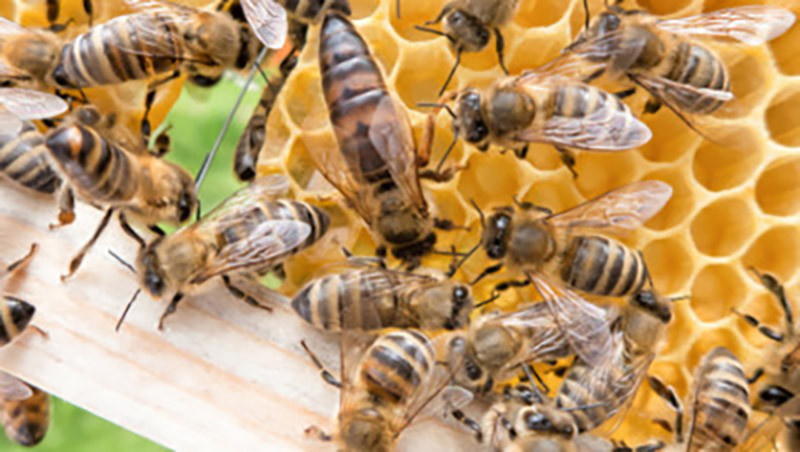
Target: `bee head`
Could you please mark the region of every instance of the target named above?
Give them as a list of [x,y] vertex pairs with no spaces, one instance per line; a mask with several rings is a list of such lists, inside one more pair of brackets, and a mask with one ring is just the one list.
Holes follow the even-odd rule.
[[758,405],[775,408],[785,403],[794,397],[793,393],[782,387],[775,385],[769,385],[760,391],[758,395],[758,400],[755,407],[758,409]]
[[539,405],[524,408],[519,414],[515,429],[518,434],[525,432],[530,432],[535,435],[553,435],[561,437],[565,439],[571,439],[577,432],[569,414],[550,408]]
[[164,238],[160,236],[140,251],[138,261],[139,273],[142,279],[142,286],[154,297],[160,297],[163,295],[166,285],[158,253],[159,247]]
[[493,259],[502,259],[506,254],[512,223],[512,214],[505,209],[500,209],[489,217],[487,227],[482,238],[483,244],[488,256]]
[[481,108],[481,95],[477,90],[471,89],[467,89],[457,98],[455,126],[458,132],[468,142],[474,145],[479,146],[488,141],[489,130]]
[[0,325],[0,343],[6,343],[12,340],[15,335],[24,330],[31,320],[35,312],[35,307],[26,301],[10,296],[5,296],[3,302],[5,303],[10,315],[10,319],[16,331],[8,331],[6,325]]
[[471,289],[466,285],[448,280],[444,283],[434,284],[425,288],[412,302],[415,315],[422,329],[441,329],[454,330],[465,326],[469,321],[469,316],[474,304]]
[[463,51],[472,52],[476,52],[482,49],[489,43],[491,36],[487,27],[476,17],[460,9],[454,9],[444,17],[443,27],[445,34],[450,37],[455,47]]
[[659,296],[658,294],[651,290],[641,290],[634,294],[631,299],[631,304],[635,307],[642,310],[648,314],[656,318],[660,321],[665,324],[669,323],[672,317],[672,311],[671,302]]
[[387,428],[385,420],[378,410],[371,408],[365,408],[342,414],[340,421],[341,429],[340,433],[342,441],[347,445],[347,450],[360,450],[383,451],[388,450],[388,446],[391,442],[391,433]]
[[15,428],[15,425],[10,423],[6,431],[7,436],[15,441],[19,444],[26,447],[32,447],[41,442],[45,435],[47,428],[47,424],[35,422],[24,422]]

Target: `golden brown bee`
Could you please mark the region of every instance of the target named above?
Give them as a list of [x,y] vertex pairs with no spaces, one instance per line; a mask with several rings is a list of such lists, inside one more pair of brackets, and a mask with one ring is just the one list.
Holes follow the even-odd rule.
[[4,426],[6,436],[13,441],[25,447],[31,447],[37,445],[44,437],[49,426],[50,414],[50,395],[34,386],[28,384],[4,372],[0,372],[0,418]]
[[[35,312],[35,307],[27,302],[11,295],[5,295],[0,298],[0,346],[4,346],[12,341],[24,331],[29,324]],[[33,257],[38,247],[36,244],[32,244],[30,250],[25,256],[3,268],[0,274],[0,278],[5,278],[9,275],[23,270],[29,263]]]
[[[747,425],[751,412],[748,383],[741,364],[734,354],[724,347],[716,347],[705,355],[695,373],[691,398],[691,411],[688,423],[688,430],[684,438],[684,420],[682,403],[672,390],[655,377],[650,377],[651,386],[676,412],[676,419],[674,427],[675,443],[667,446],[664,450],[707,451],[762,450],[764,449],[737,448],[743,441],[747,432]],[[658,441],[657,446],[664,448],[664,444]]]
[[62,184],[60,176],[49,163],[47,150],[43,145],[45,141],[45,137],[32,122],[26,120],[18,134],[0,134],[0,173],[22,186],[44,194],[54,194]]
[[477,52],[485,48],[491,38],[491,32],[494,33],[497,52],[500,66],[505,73],[510,74],[504,62],[504,40],[500,28],[512,20],[521,2],[517,0],[454,0],[445,5],[435,20],[426,22],[427,25],[443,22],[443,32],[423,27],[416,28],[445,36],[457,53],[456,62],[443,86],[440,91],[439,96],[445,91],[460,63],[463,52]]
[[136,223],[148,225],[157,230],[157,224],[161,222],[177,225],[188,220],[197,204],[193,178],[186,170],[179,166],[161,159],[141,149],[127,150],[108,140],[94,128],[78,123],[59,127],[48,133],[45,144],[51,160],[72,191],[88,203],[106,208],[106,212],[96,231],[71,262],[69,272],[61,278],[66,279],[77,270],[85,254],[92,246],[106,226],[115,211],[119,211],[119,220],[126,232],[142,244],[142,239],[135,233],[128,223],[129,216]]
[[365,42],[347,18],[335,13],[329,13],[325,18],[321,31],[319,55],[323,90],[339,149],[317,148],[309,153],[319,170],[340,192],[371,229],[380,245],[379,255],[385,254],[386,247],[390,247],[395,257],[413,263],[432,250],[436,240],[435,227],[446,227],[431,216],[420,185],[417,162],[428,162],[431,136],[417,149],[406,110],[388,91],[380,69]]
[[166,236],[159,237],[141,249],[136,261],[136,269],[143,289],[156,298],[171,297],[171,302],[159,321],[159,329],[163,326],[164,318],[173,312],[189,287],[200,284],[216,276],[221,276],[229,290],[238,297],[255,306],[269,309],[232,283],[229,276],[239,274],[245,276],[265,272],[295,254],[316,243],[328,230],[329,216],[315,206],[297,201],[275,199],[288,190],[288,181],[279,174],[256,179],[251,185],[239,190],[198,221]]
[[286,80],[297,63],[297,57],[291,53],[281,62],[279,72],[271,74],[262,92],[259,102],[251,116],[238,142],[234,156],[234,172],[241,181],[249,181],[256,177],[256,169],[258,156],[264,144],[266,136],[266,128],[269,115]]
[[61,39],[50,31],[25,28],[5,18],[0,18],[0,86],[19,86],[40,89],[57,86],[52,73],[58,65],[62,46]]
[[[640,146],[649,141],[652,135],[648,127],[636,118],[631,111],[619,98],[595,87],[542,70],[527,72],[519,76],[500,79],[484,90],[469,88],[446,94],[436,105],[443,108],[448,101],[455,101],[454,110],[448,110],[453,116],[453,129],[456,136],[462,136],[469,143],[484,151],[492,144],[514,150],[518,157],[526,158],[529,143],[544,143],[553,145],[559,152],[562,160],[574,175],[574,158],[568,148],[574,148],[588,151],[609,152],[625,150]],[[434,112],[429,116],[428,127],[432,129]]]
[[[385,452],[392,451],[401,433],[415,420],[435,414],[438,401],[446,400],[449,406],[458,406],[470,400],[468,394],[457,392],[461,400],[452,399],[447,387],[449,372],[437,359],[446,335],[431,339],[419,330],[409,329],[373,335],[362,334],[346,331],[341,335],[342,369],[340,382],[326,380],[341,387],[341,392],[337,432],[333,435],[326,434],[314,426],[308,428],[305,433],[324,441],[335,441],[340,450]],[[312,359],[320,366],[319,362],[312,354]]]
[[[564,58],[568,61],[576,58],[589,63],[582,71],[589,73],[586,79],[591,80],[607,72],[609,76],[619,79],[626,78],[636,86],[645,89],[652,97],[644,111],[655,112],[663,103],[692,127],[692,115],[709,115],[734,97],[730,90],[730,75],[724,62],[713,50],[696,39],[709,38],[740,41],[755,45],[768,41],[784,33],[794,23],[795,15],[784,8],[761,5],[735,7],[684,18],[664,20],[640,10],[625,10],[614,4],[593,19],[590,25],[567,50]],[[632,95],[635,88],[623,94]]]
[[352,268],[312,280],[295,295],[290,304],[300,317],[313,326],[321,330],[337,332],[348,329],[370,330],[388,327],[417,328],[427,331],[458,329],[468,324],[474,301],[470,287],[452,280],[445,274],[431,270],[429,274],[411,273],[357,264]]

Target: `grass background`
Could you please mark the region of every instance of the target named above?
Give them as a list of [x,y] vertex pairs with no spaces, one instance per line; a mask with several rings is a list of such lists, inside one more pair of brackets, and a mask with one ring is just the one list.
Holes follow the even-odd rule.
[[[166,158],[182,165],[193,174],[197,173],[206,154],[211,148],[241,89],[241,79],[227,78],[211,90],[206,90],[186,84],[180,98],[164,123],[171,124],[172,149]],[[162,451],[167,449],[62,400],[54,398],[50,428],[44,440],[35,449],[42,452],[108,452],[139,452]],[[238,112],[199,193],[204,212],[207,211],[242,185],[233,177],[232,165],[233,151],[250,114],[258,101],[263,81],[257,77]],[[29,449],[18,446],[0,435],[0,452],[21,452]]]

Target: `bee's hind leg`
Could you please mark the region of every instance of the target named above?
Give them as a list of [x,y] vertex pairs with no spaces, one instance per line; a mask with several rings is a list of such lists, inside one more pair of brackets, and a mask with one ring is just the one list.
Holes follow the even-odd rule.
[[222,279],[226,287],[232,295],[242,300],[248,304],[255,307],[266,310],[272,312],[272,307],[261,303],[254,297],[250,295],[233,283],[228,275],[221,275]]
[[574,153],[567,149],[563,147],[559,146],[555,146],[556,150],[559,152],[559,156],[562,161],[575,179],[578,175],[575,169],[576,162]]

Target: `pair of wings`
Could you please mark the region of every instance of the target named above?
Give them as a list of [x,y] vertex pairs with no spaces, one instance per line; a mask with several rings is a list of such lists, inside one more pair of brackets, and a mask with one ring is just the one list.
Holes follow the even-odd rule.
[[218,251],[213,260],[192,280],[197,284],[212,277],[230,272],[256,270],[272,263],[301,245],[310,234],[311,228],[307,223],[297,220],[266,220],[254,226],[245,222],[251,221],[254,210],[266,209],[265,205],[271,202],[288,190],[289,183],[285,176],[278,174],[273,174],[256,179],[249,185],[236,192],[198,221],[181,229],[175,234],[190,233],[213,238],[231,228],[247,230],[247,234],[235,241],[225,243]]
[[22,129],[24,121],[48,118],[64,113],[68,108],[67,103],[59,97],[51,94],[29,89],[19,88],[0,88],[0,131],[0,135],[17,135]]
[[603,152],[619,151],[638,147],[648,142],[652,137],[652,133],[648,127],[635,116],[628,106],[623,103],[615,96],[606,93],[599,89],[571,78],[547,68],[524,71],[521,75],[510,79],[510,83],[523,89],[534,99],[557,95],[558,90],[570,89],[595,101],[594,112],[580,116],[571,116],[552,114],[541,124],[537,121],[527,128],[514,134],[514,140],[533,143],[538,142],[579,149]]
[[4,401],[20,401],[30,398],[33,394],[33,390],[28,384],[17,378],[5,372],[0,371],[0,402]]
[[[418,176],[416,147],[409,117],[405,107],[390,94],[386,94],[376,107],[369,124],[358,124],[367,127],[366,133],[373,147],[385,164],[392,179],[409,203],[427,215],[427,204],[423,195]],[[360,156],[358,152],[344,152],[337,146],[312,146],[309,154],[320,172],[345,197],[348,202],[369,225],[374,225],[375,207],[372,187],[367,184],[367,179],[361,170]],[[351,130],[334,131],[348,137],[353,133]]]

